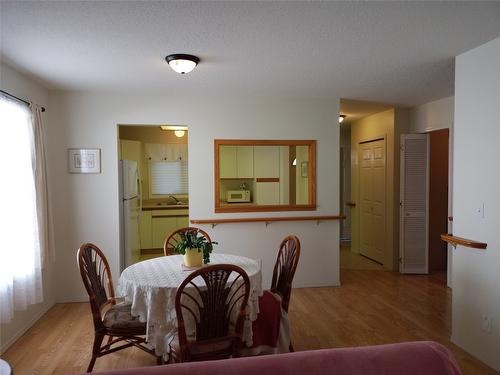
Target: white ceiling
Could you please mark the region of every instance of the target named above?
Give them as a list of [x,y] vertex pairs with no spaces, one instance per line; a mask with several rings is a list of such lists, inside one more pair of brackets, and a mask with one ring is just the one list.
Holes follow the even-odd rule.
[[[500,2],[207,2],[131,2],[94,2],[1,1],[1,54],[6,63],[37,78],[48,87],[54,89],[156,93],[246,95],[333,96],[409,105],[418,104],[453,94],[453,57],[490,40],[500,36]],[[182,76],[171,71],[163,58],[170,53],[192,53],[203,59],[200,65],[193,73]]]
[[347,116],[342,123],[343,125],[348,124],[367,116],[394,108],[394,104],[379,103],[347,99],[340,99],[340,114]]

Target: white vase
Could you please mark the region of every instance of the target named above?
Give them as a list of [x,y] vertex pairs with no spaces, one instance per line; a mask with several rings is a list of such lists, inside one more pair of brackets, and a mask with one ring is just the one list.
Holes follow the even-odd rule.
[[188,267],[201,267],[203,263],[203,253],[201,249],[193,248],[187,248],[185,249],[184,260],[184,265]]

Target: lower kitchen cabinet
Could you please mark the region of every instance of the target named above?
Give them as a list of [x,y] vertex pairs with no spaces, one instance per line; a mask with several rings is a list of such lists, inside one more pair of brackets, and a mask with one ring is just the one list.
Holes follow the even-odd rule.
[[152,242],[153,248],[162,248],[166,236],[171,233],[177,229],[177,217],[152,217]]
[[152,249],[163,248],[165,238],[175,230],[189,226],[189,221],[188,210],[143,210],[141,217],[141,249]]
[[152,220],[151,211],[142,210],[140,220],[140,241],[141,249],[148,249],[153,248],[152,243],[152,235],[151,231],[152,227]]

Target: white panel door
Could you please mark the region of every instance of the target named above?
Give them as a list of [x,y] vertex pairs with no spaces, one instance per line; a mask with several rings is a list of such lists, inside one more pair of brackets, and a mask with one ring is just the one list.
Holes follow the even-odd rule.
[[359,152],[360,170],[359,175],[360,193],[360,253],[363,255],[383,264],[386,246],[386,162],[385,139],[362,143],[359,146]]
[[428,238],[429,184],[429,139],[427,134],[410,134],[401,136],[400,189],[400,273],[424,274],[428,273]]

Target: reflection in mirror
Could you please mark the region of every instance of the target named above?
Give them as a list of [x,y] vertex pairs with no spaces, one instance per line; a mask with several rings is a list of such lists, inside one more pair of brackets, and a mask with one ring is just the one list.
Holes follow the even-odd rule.
[[215,140],[216,159],[215,178],[216,184],[216,212],[276,211],[281,210],[308,210],[315,209],[315,141],[261,141],[239,140]]

